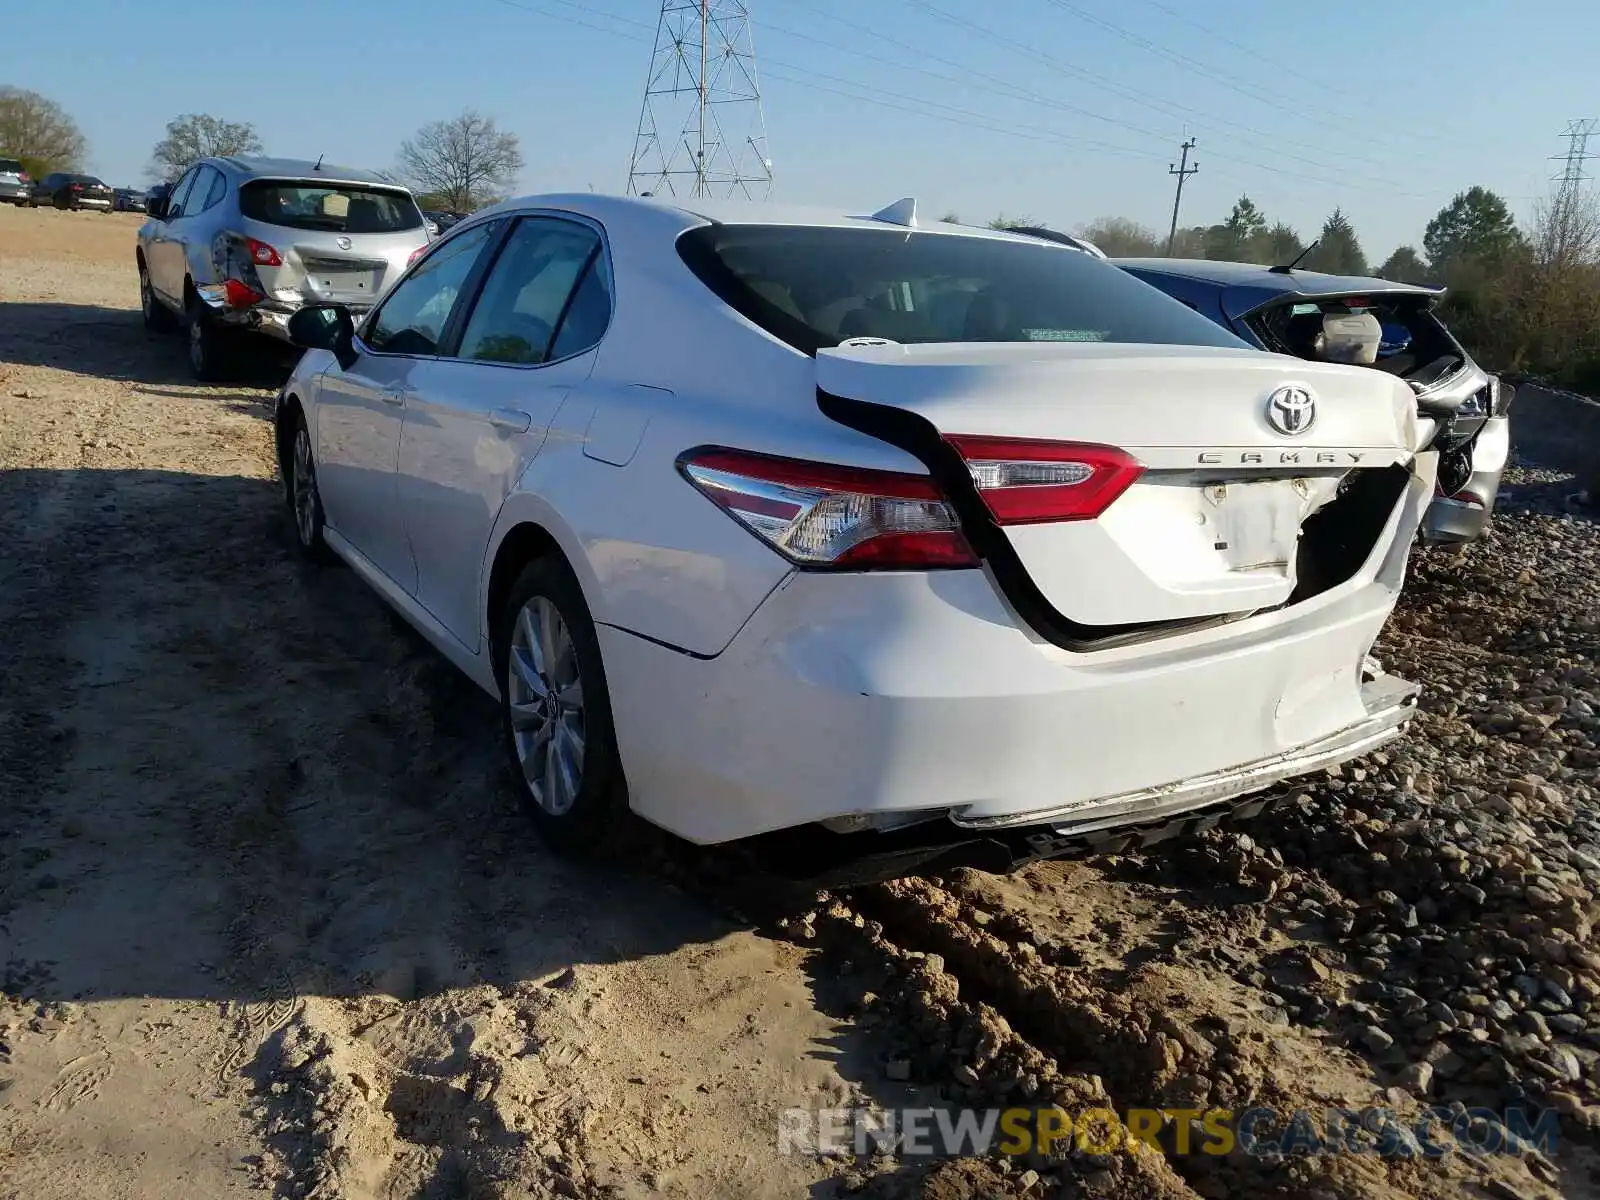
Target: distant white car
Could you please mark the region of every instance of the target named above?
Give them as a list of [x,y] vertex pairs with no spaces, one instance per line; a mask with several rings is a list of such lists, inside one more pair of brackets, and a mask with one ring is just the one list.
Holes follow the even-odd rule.
[[559,847],[585,851],[610,845],[632,812],[697,843],[770,835],[815,857],[911,861],[944,855],[1000,867],[1112,835],[1163,833],[1287,777],[1335,764],[1393,738],[1414,710],[1414,686],[1383,674],[1368,654],[1399,592],[1415,527],[1433,491],[1434,456],[1417,454],[1416,403],[1403,381],[1371,370],[1267,355],[1101,259],[1031,237],[917,222],[910,200],[871,216],[579,194],[510,200],[445,232],[359,325],[334,304],[300,311],[289,332],[307,351],[277,400],[277,441],[287,500],[302,551],[340,556],[502,707],[506,748],[538,826]]

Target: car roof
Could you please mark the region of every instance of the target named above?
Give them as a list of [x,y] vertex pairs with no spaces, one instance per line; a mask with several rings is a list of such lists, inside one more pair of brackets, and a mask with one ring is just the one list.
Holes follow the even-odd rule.
[[392,187],[404,187],[374,171],[326,163],[319,160],[305,160],[260,156],[219,156],[202,160],[222,168],[232,174],[244,178],[326,179],[330,182],[370,184]]
[[679,231],[707,223],[777,225],[815,228],[904,229],[1035,245],[1048,245],[1037,238],[983,227],[967,226],[931,219],[909,226],[874,216],[872,205],[853,209],[742,200],[631,196],[584,192],[528,195],[509,199],[479,213],[534,208],[562,209],[589,216],[609,226],[632,221],[642,225],[677,226]]
[[1247,288],[1261,293],[1308,296],[1366,292],[1407,293],[1428,296],[1439,295],[1444,289],[1425,285],[1400,282],[1365,276],[1344,276],[1299,269],[1288,272],[1276,272],[1263,265],[1228,261],[1147,257],[1143,258],[1115,258],[1110,260],[1116,266],[1215,284],[1229,288]]

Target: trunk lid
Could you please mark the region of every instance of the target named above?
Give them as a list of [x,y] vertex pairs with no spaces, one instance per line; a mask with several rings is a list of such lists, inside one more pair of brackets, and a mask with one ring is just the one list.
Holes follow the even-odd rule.
[[[1377,472],[1409,461],[1418,445],[1414,395],[1399,379],[1369,369],[1303,362],[1248,349],[1096,343],[986,343],[905,345],[880,342],[846,343],[817,354],[817,383],[829,414],[920,454],[959,505],[964,490],[968,524],[977,499],[993,515],[974,482],[981,468],[968,453],[967,479],[948,449],[930,449],[928,426],[941,438],[1034,439],[1118,448],[1142,465],[1142,473],[1093,518],[991,523],[976,539],[1002,551],[989,557],[999,573],[1009,559],[1054,612],[1075,628],[1111,629],[1228,616],[1284,604],[1296,590],[1302,528],[1337,498],[1352,472]],[[1309,395],[1315,414],[1298,422],[1276,409],[1277,430],[1268,418],[1275,394],[1293,409]]]
[[404,271],[413,252],[428,241],[425,228],[390,234],[365,234],[345,235],[285,228],[246,221],[245,235],[273,247],[281,261],[279,266],[255,264],[264,292],[277,299],[297,303],[333,302],[357,308],[369,308],[392,282]]

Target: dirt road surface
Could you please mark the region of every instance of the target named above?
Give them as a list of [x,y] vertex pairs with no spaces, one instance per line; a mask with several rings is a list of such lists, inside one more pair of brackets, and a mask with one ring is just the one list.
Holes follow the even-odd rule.
[[[36,1200],[267,1194],[312,1197],[719,1196],[1511,1197],[1592,1194],[1600,1027],[1596,705],[1595,525],[1564,510],[1562,479],[1523,471],[1492,539],[1459,557],[1425,556],[1384,653],[1433,689],[1419,731],[1387,755],[1301,789],[1267,822],[1135,856],[889,884],[780,909],[748,891],[726,856],[667,848],[633,874],[563,865],[533,838],[500,771],[493,706],[410,634],[346,570],[304,568],[289,554],[268,441],[274,363],[234,386],[194,386],[177,341],[143,332],[133,268],[134,217],[0,210],[0,1197]],[[1068,1107],[1391,1108],[1411,1117],[1423,1103],[1560,1110],[1557,1144],[1516,1156],[1163,1155],[1124,1146],[1036,1161],[919,1161],[904,1147],[857,1160],[777,1150],[782,1110],[1053,1101]]]

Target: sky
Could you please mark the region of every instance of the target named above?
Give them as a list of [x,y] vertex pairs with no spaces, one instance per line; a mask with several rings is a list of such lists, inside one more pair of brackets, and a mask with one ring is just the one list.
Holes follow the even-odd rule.
[[[1123,215],[1164,232],[1170,219],[1178,144],[1191,135],[1199,171],[1184,186],[1182,225],[1220,222],[1240,194],[1310,238],[1336,205],[1347,212],[1374,263],[1404,242],[1419,246],[1427,220],[1455,193],[1477,183],[1501,193],[1520,216],[1548,189],[1569,119],[1600,116],[1600,77],[1592,70],[1600,13],[1593,0],[1422,0],[1405,6],[1288,4],[1271,0],[748,0],[776,199],[860,210],[915,195],[921,212],[981,222],[1003,212],[1069,230],[1100,216]],[[473,107],[519,136],[526,163],[517,191],[625,191],[660,0],[277,0],[273,4],[168,0],[156,7],[117,0],[10,5],[0,46],[0,83],[41,91],[64,105],[88,136],[88,168],[114,186],[146,184],[150,151],[173,116],[196,111],[254,124],[269,153],[357,166],[392,167],[400,142],[426,123]]]

